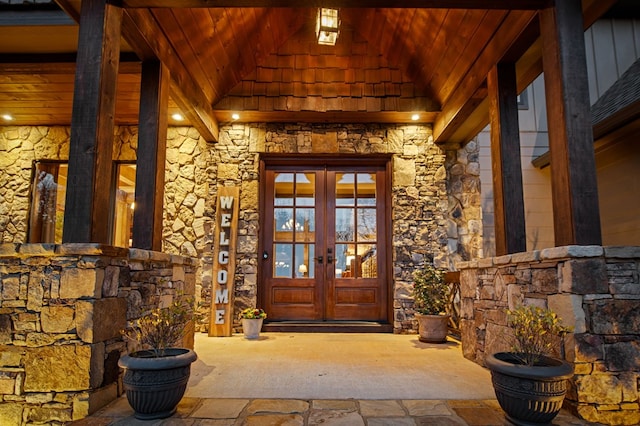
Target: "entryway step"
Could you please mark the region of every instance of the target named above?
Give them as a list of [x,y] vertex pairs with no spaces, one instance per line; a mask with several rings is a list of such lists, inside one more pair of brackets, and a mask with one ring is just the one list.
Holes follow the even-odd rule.
[[263,323],[262,331],[267,332],[307,332],[330,333],[389,333],[393,332],[393,325],[378,322],[356,321],[320,321],[316,322],[302,321],[273,321]]

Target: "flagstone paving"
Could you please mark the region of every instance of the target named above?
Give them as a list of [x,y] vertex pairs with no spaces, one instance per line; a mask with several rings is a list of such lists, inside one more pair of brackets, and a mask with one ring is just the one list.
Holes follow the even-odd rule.
[[[496,400],[364,400],[348,399],[344,400],[258,399],[225,399],[184,397],[179,405],[176,414],[169,418],[160,420],[144,421],[135,419],[125,397],[122,397],[88,418],[71,423],[75,426],[261,426],[269,425],[290,426],[322,425],[327,426],[506,426],[511,424],[506,420]],[[596,425],[579,420],[563,410],[553,422],[553,426],[569,426]]]

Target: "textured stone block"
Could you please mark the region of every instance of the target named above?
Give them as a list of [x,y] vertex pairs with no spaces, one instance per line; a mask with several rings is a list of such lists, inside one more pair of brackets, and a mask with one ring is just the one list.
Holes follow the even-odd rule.
[[80,391],[89,389],[90,385],[92,349],[87,345],[63,345],[34,348],[26,352],[24,360],[25,375],[24,388],[25,392],[74,391]]
[[563,292],[579,294],[601,294],[609,292],[606,264],[604,259],[583,259],[579,260],[570,260],[564,263],[562,271],[562,278],[561,289]]
[[588,376],[583,376],[576,379],[575,384],[577,389],[579,402],[602,404],[618,404],[622,402],[622,385],[620,381],[616,376],[607,374],[593,374]]
[[627,334],[636,335],[640,329],[640,309],[638,309],[638,300],[604,299],[606,300],[597,300],[588,305],[588,314],[590,331],[597,334],[625,335]]
[[563,294],[558,294],[554,295],[550,295],[547,300],[549,309],[555,312],[562,321],[563,326],[571,327],[574,333],[586,333],[586,322],[585,313],[583,307],[583,299],[581,295]]
[[10,315],[6,314],[2,314],[0,317],[0,344],[8,344],[12,342],[12,321]]
[[20,285],[19,276],[4,276],[2,280],[2,300],[7,300],[18,299],[19,295]]
[[604,254],[604,250],[602,246],[581,246],[571,245],[569,246],[564,246],[545,249],[541,251],[541,259],[556,259],[569,258],[592,257],[602,256]]
[[41,327],[43,332],[48,333],[66,333],[75,328],[74,317],[74,311],[73,307],[67,306],[46,306],[42,308],[41,315]]
[[82,341],[89,343],[102,342],[106,340],[118,337],[120,334],[120,330],[124,329],[126,325],[126,320],[127,304],[126,299],[120,298],[108,298],[90,301],[80,300],[76,302],[76,327],[78,335]]
[[61,274],[59,295],[63,299],[77,299],[86,297],[93,298],[101,298],[102,286],[104,279],[104,270],[100,269],[86,269],[68,268],[62,270]]
[[573,362],[586,362],[591,363],[604,360],[604,340],[602,336],[587,334],[568,334],[567,339],[568,346],[573,343],[572,347],[569,349],[567,355],[574,354],[569,359],[573,358]]
[[20,403],[4,402],[0,405],[0,425],[18,425],[22,424],[22,420],[23,408]]
[[625,371],[640,371],[640,342],[634,341],[629,341],[627,342],[621,342],[608,345],[605,346],[605,361],[608,371],[618,372]]

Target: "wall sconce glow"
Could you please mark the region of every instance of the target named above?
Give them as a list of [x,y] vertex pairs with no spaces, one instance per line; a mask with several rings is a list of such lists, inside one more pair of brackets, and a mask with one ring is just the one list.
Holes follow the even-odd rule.
[[171,117],[176,121],[183,121],[184,119],[184,118],[181,114],[177,113],[173,113]]
[[5,121],[11,121],[15,118],[9,114],[3,114],[2,117]]
[[416,121],[420,119],[420,115],[418,114],[413,114],[411,117],[412,122],[413,121]]
[[318,11],[316,26],[316,35],[318,44],[325,45],[335,45],[339,34],[339,28],[340,22],[337,9],[320,8]]
[[241,116],[237,113],[233,113],[231,117],[232,117],[233,120],[238,120],[240,117]]

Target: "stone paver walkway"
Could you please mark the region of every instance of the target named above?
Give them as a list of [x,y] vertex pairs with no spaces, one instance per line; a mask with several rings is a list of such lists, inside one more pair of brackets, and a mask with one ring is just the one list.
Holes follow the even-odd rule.
[[[419,426],[424,425],[447,426],[503,426],[512,425],[505,418],[496,400],[357,400],[353,399],[333,400],[315,399],[311,400],[293,399],[218,399],[185,397],[181,402],[175,415],[164,420],[144,421],[135,419],[126,399],[122,397],[90,417],[73,423],[74,426],[180,426],[266,426],[270,425],[287,426],[319,425],[328,426]],[[589,424],[575,418],[563,410],[553,422],[553,426],[576,426]]]

